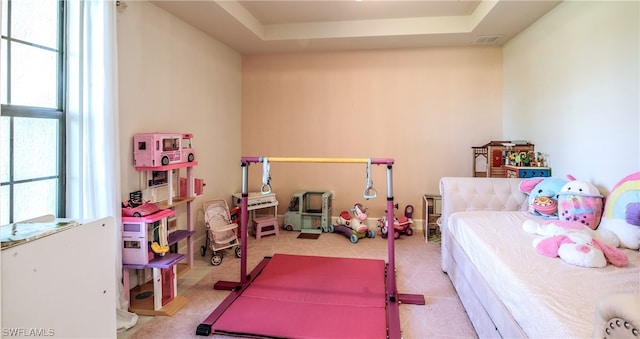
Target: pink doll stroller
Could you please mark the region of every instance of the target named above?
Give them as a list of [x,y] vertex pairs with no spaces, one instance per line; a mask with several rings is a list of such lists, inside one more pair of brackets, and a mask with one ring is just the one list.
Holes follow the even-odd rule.
[[205,224],[207,228],[207,236],[204,244],[201,248],[201,255],[204,256],[208,248],[212,250],[213,254],[210,260],[212,265],[217,266],[221,264],[223,257],[221,250],[228,248],[235,247],[235,256],[241,258],[241,248],[238,239],[238,224],[232,218],[226,201],[222,199],[215,199],[203,203],[203,208]]

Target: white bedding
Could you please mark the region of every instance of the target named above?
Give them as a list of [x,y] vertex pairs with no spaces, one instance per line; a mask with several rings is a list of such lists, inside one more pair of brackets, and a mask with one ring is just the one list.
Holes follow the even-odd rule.
[[521,211],[468,211],[452,213],[448,223],[449,231],[463,249],[486,281],[495,291],[529,338],[591,338],[595,317],[596,303],[604,296],[620,293],[640,293],[640,251],[624,250],[629,258],[629,264],[622,269],[611,265],[601,269],[577,267],[564,263],[560,258],[548,258],[537,253],[531,243],[536,236],[522,231],[522,224],[526,219],[543,220]]

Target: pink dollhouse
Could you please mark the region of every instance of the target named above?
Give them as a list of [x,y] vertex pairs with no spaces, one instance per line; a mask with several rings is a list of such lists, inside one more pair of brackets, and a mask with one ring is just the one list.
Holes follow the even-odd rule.
[[151,167],[164,166],[175,163],[192,162],[195,158],[195,152],[192,146],[192,141],[193,135],[188,133],[140,133],[134,135],[134,166],[139,167]]

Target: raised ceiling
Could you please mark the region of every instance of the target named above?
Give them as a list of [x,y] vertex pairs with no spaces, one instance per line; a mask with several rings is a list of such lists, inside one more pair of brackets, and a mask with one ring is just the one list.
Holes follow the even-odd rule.
[[303,52],[454,46],[470,46],[476,44],[502,45],[558,5],[562,1],[528,0],[467,1],[463,0],[423,1],[417,0],[412,1],[366,0],[310,1],[305,0],[289,1],[179,0],[152,0],[151,2],[194,26],[240,53],[248,54]]

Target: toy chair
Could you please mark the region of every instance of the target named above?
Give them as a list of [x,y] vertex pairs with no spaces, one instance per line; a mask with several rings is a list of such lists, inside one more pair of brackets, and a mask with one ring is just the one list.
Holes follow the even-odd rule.
[[221,264],[223,256],[221,250],[235,246],[235,254],[239,259],[241,255],[241,248],[238,239],[238,224],[232,220],[228,206],[225,200],[221,199],[215,199],[203,203],[203,208],[205,224],[207,228],[207,236],[205,241],[205,245],[201,247],[201,255],[204,256],[209,247],[213,252],[211,259],[211,264],[217,266]]

